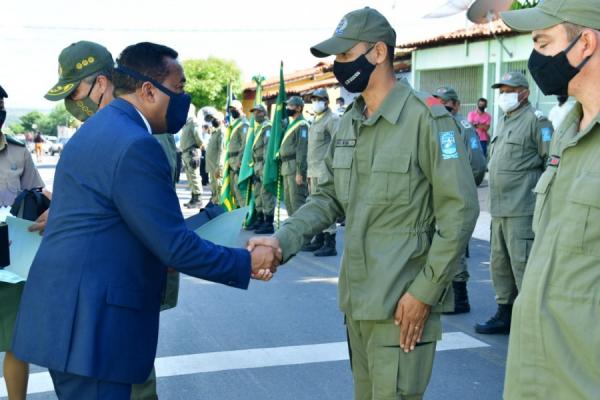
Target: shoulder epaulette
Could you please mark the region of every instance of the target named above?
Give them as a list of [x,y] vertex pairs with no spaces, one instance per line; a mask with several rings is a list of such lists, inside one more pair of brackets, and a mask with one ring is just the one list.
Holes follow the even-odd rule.
[[6,135],[6,138],[7,142],[12,144],[20,146],[25,147],[25,143],[15,138],[11,135]]

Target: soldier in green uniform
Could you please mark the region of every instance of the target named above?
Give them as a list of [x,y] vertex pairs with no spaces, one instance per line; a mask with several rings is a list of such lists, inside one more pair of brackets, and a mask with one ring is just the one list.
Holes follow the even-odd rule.
[[[459,113],[460,107],[460,100],[454,88],[445,86],[435,90],[433,95],[440,100],[456,121],[467,151],[473,175],[477,186],[482,182],[486,172],[487,162],[476,131],[463,115]],[[468,267],[466,259],[466,253],[460,259],[458,271],[453,280],[454,300],[454,310],[448,314],[455,314],[466,313],[470,311],[470,306],[468,297],[467,284],[469,277]]]
[[246,203],[245,194],[241,192],[238,186],[239,178],[239,174],[245,146],[247,133],[249,128],[249,123],[243,112],[243,108],[242,103],[238,100],[233,100],[229,108],[230,113],[233,118],[231,125],[230,141],[228,151],[230,174],[230,181],[233,189],[233,193],[236,203],[240,207],[244,207]]
[[267,117],[267,110],[264,105],[259,104],[250,111],[254,113],[256,123],[254,143],[252,149],[252,159],[254,175],[253,181],[256,203],[257,219],[257,223],[254,228],[254,232],[262,234],[270,234],[274,233],[273,221],[274,223],[275,196],[264,188],[261,182],[265,162],[264,160],[267,149],[272,127],[271,123]]
[[509,334],[512,309],[512,305],[520,289],[527,261],[534,237],[531,227],[535,200],[533,189],[544,170],[553,131],[552,123],[542,116],[538,117],[528,99],[529,93],[529,85],[525,76],[519,72],[507,72],[492,88],[499,89],[498,103],[504,114],[500,116],[495,133],[491,140],[489,150],[489,178],[491,226],[491,243],[490,268],[498,306],[496,314],[484,323],[476,324],[475,331],[484,334]]
[[222,183],[224,152],[223,146],[224,146],[223,138],[224,138],[223,126],[222,126],[224,117],[223,114],[215,109],[206,113],[204,121],[210,124],[209,133],[210,137],[206,149],[206,169],[209,176],[209,181],[211,188],[211,203],[216,205],[220,204],[220,196]]
[[503,21],[516,31],[532,31],[534,49],[528,63],[532,76],[545,95],[574,96],[577,103],[554,134],[550,147],[547,167],[534,189],[536,200],[533,221],[535,237],[519,295],[514,305],[504,390],[505,400],[569,399],[573,400],[598,399],[600,391],[599,322],[600,302],[600,106],[598,99],[600,76],[600,0],[546,0],[535,8],[502,14]]
[[[4,134],[2,128],[7,115],[3,100],[9,96],[0,85],[0,207],[11,207],[20,190],[27,190],[37,188],[43,188],[44,184],[24,143]],[[6,352],[4,357],[3,374],[9,399],[26,399],[29,368],[28,364],[15,358],[11,350],[11,344],[15,322],[23,289],[24,283],[13,284],[0,282],[0,352]]]
[[249,246],[268,245],[286,261],[299,250],[304,242],[333,223],[339,216],[346,215],[346,234],[338,287],[340,307],[345,316],[350,348],[356,400],[422,399],[431,374],[437,339],[441,338],[441,312],[451,296],[446,296],[459,258],[463,253],[474,228],[478,212],[476,187],[470,169],[466,150],[455,123],[444,107],[413,91],[407,83],[396,80],[392,63],[396,39],[395,32],[383,15],[369,7],[348,13],[341,21],[331,38],[313,47],[311,53],[320,57],[335,55],[334,72],[338,81],[350,92],[361,92],[342,118],[325,160],[325,169],[316,192],[302,208],[286,221],[274,237],[258,237],[250,239]]
[[[46,93],[45,98],[51,101],[57,101],[64,100],[67,110],[76,118],[83,122],[113,100],[112,70],[114,65],[112,56],[105,47],[93,42],[82,41],[72,44],[64,49],[59,56],[59,81]],[[167,281],[161,304],[161,310],[174,308],[178,302],[179,282],[179,273],[175,271],[168,271],[167,276]],[[156,378],[154,368],[145,384],[132,385],[131,400],[154,400],[158,399],[156,391]],[[177,150],[173,135],[169,134],[153,134],[164,150],[172,170],[173,178],[173,185],[175,185],[176,177]]]
[[304,101],[298,96],[293,96],[288,99],[286,111],[290,121],[283,137],[279,151],[279,159],[281,163],[281,175],[283,176],[284,200],[288,216],[293,215],[305,202],[308,195],[307,172],[307,152],[309,123],[304,119],[303,114]]
[[202,206],[202,188],[199,171],[201,156],[201,151],[202,143],[194,110],[191,109],[186,123],[182,129],[181,137],[179,146],[182,153],[182,159],[188,183],[192,193],[190,201],[184,205],[188,208],[198,208]]
[[[311,196],[316,192],[319,180],[325,169],[324,160],[329,146],[339,124],[339,116],[333,112],[329,107],[329,96],[326,90],[322,88],[314,91],[311,95],[311,100],[315,114],[314,120],[310,127],[308,135],[308,151],[307,155],[309,188]],[[302,248],[302,251],[309,251],[314,252],[314,255],[320,257],[337,255],[335,238],[336,232],[336,224],[334,223],[324,231],[316,235],[313,240]]]

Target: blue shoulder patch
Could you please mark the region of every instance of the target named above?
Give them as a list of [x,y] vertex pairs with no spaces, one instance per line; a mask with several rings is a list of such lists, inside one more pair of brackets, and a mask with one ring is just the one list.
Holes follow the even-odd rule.
[[475,136],[471,136],[470,140],[470,144],[472,149],[475,150],[479,149],[480,144],[479,139]]
[[439,133],[441,153],[444,160],[453,159],[458,159],[459,157],[457,150],[455,135],[455,131],[448,131],[446,132],[441,132]]
[[302,138],[305,139],[307,138],[308,129],[306,127],[302,127],[300,133]]
[[545,128],[541,128],[541,133],[542,141],[545,142],[550,142],[552,138],[552,129],[549,127],[543,127]]

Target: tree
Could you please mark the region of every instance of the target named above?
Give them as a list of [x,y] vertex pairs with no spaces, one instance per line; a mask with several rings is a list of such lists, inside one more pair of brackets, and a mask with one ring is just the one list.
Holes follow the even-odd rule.
[[73,119],[66,109],[63,102],[60,102],[49,114],[41,119],[38,124],[38,130],[42,132],[43,135],[57,136],[57,126],[70,126],[72,123],[72,119]]
[[214,57],[210,57],[206,59],[184,60],[183,65],[187,80],[186,90],[192,97],[192,102],[197,109],[206,106],[213,106],[219,109],[224,109],[227,97],[227,84],[232,81],[233,92],[238,94],[241,90],[241,72],[235,61],[221,59]]
[[532,8],[537,6],[539,2],[539,0],[514,0],[512,5],[511,6],[511,10],[517,10],[521,9]]
[[23,127],[25,131],[34,131],[33,125],[39,126],[40,122],[44,117],[42,113],[38,111],[32,111],[20,117],[20,123],[22,127]]

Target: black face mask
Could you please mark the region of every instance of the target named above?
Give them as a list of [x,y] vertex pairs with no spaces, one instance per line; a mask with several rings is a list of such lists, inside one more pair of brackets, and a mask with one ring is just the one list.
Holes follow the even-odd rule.
[[231,109],[230,112],[231,116],[235,119],[237,119],[239,118],[241,114],[240,113],[237,109]]
[[376,46],[372,46],[369,50],[355,60],[350,62],[340,62],[334,61],[333,70],[335,76],[339,83],[347,90],[352,93],[360,93],[364,91],[368,85],[371,75],[377,65],[372,64],[367,60],[366,55]]
[[292,109],[286,108],[286,115],[289,117],[294,117],[294,115],[298,112],[294,109]]
[[0,113],[0,128],[2,127],[6,119],[7,112],[5,110],[1,110]]
[[485,106],[478,106],[478,108],[480,112],[484,112],[486,108]]
[[256,122],[261,123],[263,123],[265,120],[265,116],[263,115],[256,115],[255,118]]
[[579,72],[589,60],[591,56],[586,57],[579,65],[574,67],[570,65],[567,55],[580,38],[580,33],[563,51],[553,56],[547,56],[543,55],[534,49],[531,54],[528,63],[528,67],[532,76],[542,92],[546,95],[568,95],[568,84]]

